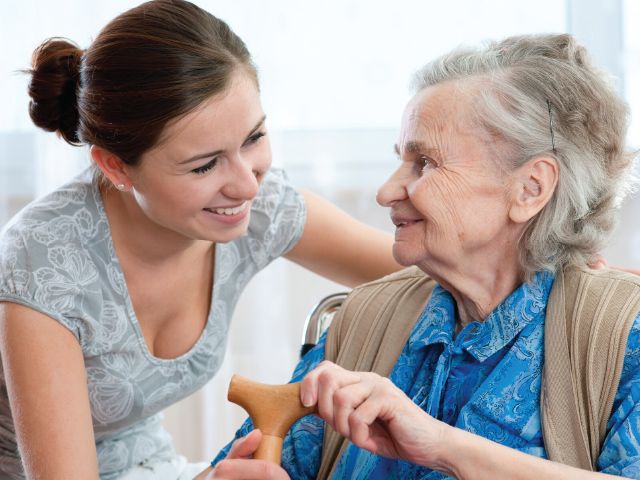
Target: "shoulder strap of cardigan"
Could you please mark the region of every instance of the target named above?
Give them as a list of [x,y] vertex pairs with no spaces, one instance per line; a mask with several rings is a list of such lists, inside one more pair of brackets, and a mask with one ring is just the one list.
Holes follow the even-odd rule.
[[[347,298],[333,320],[326,339],[325,358],[334,362],[347,369],[359,371],[372,371],[386,377],[390,374],[417,320],[428,300],[435,282],[418,269],[413,267],[356,288]],[[325,424],[321,465],[317,478],[322,479],[330,478],[339,458],[348,444],[347,440],[342,437]]]
[[541,400],[541,415],[545,448],[550,459],[587,470],[594,470],[606,432],[623,365],[629,331],[640,310],[640,277],[622,272],[607,270],[587,270],[569,268],[558,274],[551,292],[545,322],[545,354]]

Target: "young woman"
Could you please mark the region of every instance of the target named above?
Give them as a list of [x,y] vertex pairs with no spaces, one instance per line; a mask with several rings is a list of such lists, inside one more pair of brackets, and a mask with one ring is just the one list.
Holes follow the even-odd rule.
[[228,326],[237,298],[249,279],[276,257],[284,256],[338,282],[352,286],[398,269],[391,255],[391,238],[360,223],[314,195],[293,190],[282,171],[270,170],[271,154],[256,72],[246,47],[224,22],[184,0],[155,0],[129,10],[109,23],[86,51],[63,39],[49,39],[34,52],[30,88],[30,113],[34,123],[74,145],[89,144],[94,166],[78,178],[25,208],[4,230],[0,239],[0,349],[3,373],[0,394],[0,477],[40,479],[145,478],[190,478],[204,466],[190,466],[174,452],[169,436],[162,428],[158,412],[202,387],[218,370],[224,353]]

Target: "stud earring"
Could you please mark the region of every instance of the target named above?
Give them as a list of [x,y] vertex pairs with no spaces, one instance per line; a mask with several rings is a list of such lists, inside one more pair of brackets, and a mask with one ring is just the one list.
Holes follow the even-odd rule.
[[120,191],[124,191],[125,189],[125,184],[123,183],[119,183],[115,185],[118,190]]

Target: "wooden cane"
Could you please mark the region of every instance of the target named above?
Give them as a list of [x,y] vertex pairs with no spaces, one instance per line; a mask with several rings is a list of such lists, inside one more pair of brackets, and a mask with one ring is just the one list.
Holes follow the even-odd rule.
[[[281,461],[282,444],[286,434],[295,421],[304,416],[316,412],[316,407],[303,407],[300,398],[300,384],[296,383],[281,385],[268,385],[255,382],[234,374],[230,382],[227,396],[228,400],[243,407],[251,417],[254,427],[260,429],[262,433],[262,440],[252,458],[270,461],[279,465]],[[205,480],[214,468],[209,467],[194,478],[194,480]]]
[[243,407],[251,417],[254,427],[260,429],[263,436],[260,444],[252,458],[267,460],[279,465],[281,461],[282,444],[286,434],[296,420],[315,411],[315,407],[303,407],[300,398],[300,383],[295,383],[280,385],[268,385],[255,382],[235,374],[231,379],[228,391],[228,400]]

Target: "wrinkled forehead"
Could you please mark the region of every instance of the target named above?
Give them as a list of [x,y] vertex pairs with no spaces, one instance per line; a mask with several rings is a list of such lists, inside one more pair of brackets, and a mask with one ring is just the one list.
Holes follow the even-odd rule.
[[477,102],[481,93],[478,82],[464,80],[427,87],[417,93],[409,102],[404,111],[400,133],[395,149],[398,156],[411,158],[415,154],[427,155],[445,163],[455,162],[464,158],[468,160],[482,158],[491,159],[501,172],[505,172],[512,167],[513,148],[500,134],[487,128],[481,118],[481,107]]
[[454,83],[449,83],[427,87],[418,92],[408,103],[403,114],[398,146],[403,150],[403,144],[410,144],[414,142],[441,143],[456,135],[464,132],[468,133],[473,127],[471,101],[472,97],[469,92],[462,89]]

